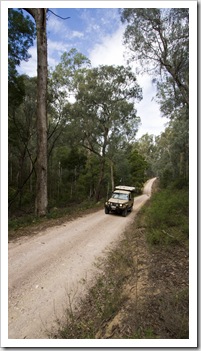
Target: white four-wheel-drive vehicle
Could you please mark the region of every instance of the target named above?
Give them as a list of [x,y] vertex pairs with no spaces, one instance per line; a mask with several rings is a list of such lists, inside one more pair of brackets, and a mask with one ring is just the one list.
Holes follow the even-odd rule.
[[116,186],[111,196],[105,203],[105,213],[108,214],[111,212],[115,212],[119,214],[121,214],[125,217],[126,217],[127,213],[132,211],[133,206],[134,202],[134,193],[135,187],[125,186],[123,186],[119,185],[121,186]]

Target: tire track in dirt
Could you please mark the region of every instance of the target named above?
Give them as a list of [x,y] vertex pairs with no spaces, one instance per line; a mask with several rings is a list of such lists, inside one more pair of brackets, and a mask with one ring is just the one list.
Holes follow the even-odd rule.
[[133,219],[137,212],[149,198],[151,185],[155,178],[146,183],[145,193],[135,199],[133,212],[125,218],[115,215],[105,215],[103,210],[85,216],[77,219],[71,222],[67,222],[60,226],[47,229],[34,237],[23,237],[15,242],[9,243],[8,249],[8,308],[9,331],[8,338],[13,339],[43,339],[48,338],[47,331],[50,331],[52,327],[56,326],[55,322],[57,318],[61,319],[64,314],[65,308],[69,302],[69,295],[73,299],[72,304],[75,305],[79,299],[84,294],[85,290],[82,280],[87,280],[87,285],[91,283],[95,275],[97,270],[94,264],[95,260],[106,252],[106,249],[117,242],[125,228],[132,223]]

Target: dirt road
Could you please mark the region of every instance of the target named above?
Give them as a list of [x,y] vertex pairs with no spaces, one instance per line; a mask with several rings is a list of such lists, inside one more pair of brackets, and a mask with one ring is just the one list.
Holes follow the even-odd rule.
[[8,300],[9,308],[8,317],[9,321],[8,334],[8,339],[44,339],[49,337],[47,333],[55,324],[56,318],[61,318],[64,313],[64,309],[69,302],[69,295],[71,300],[72,304],[76,304],[76,300],[79,296],[83,296],[85,288],[82,282],[84,279],[89,285],[98,269],[94,266],[95,259],[105,254],[105,250],[116,242],[124,230],[132,221],[137,212],[147,200],[151,193],[151,187],[155,179],[154,178],[145,183],[144,194],[135,199],[133,212],[125,218],[115,215],[105,215],[103,210],[82,217],[57,227],[50,228],[33,237],[23,237],[18,241],[9,243],[8,280]]

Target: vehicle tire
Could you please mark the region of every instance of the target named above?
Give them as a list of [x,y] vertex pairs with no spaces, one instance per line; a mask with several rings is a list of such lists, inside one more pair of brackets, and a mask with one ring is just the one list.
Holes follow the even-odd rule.
[[109,210],[106,206],[105,209],[105,214],[109,214]]
[[127,212],[128,212],[127,208],[122,212],[122,216],[125,217],[127,216]]

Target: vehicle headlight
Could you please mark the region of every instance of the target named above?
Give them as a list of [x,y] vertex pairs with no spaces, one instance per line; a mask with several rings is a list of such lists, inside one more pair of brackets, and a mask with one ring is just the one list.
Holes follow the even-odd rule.
[[120,204],[120,207],[124,206],[122,205],[124,204]]

